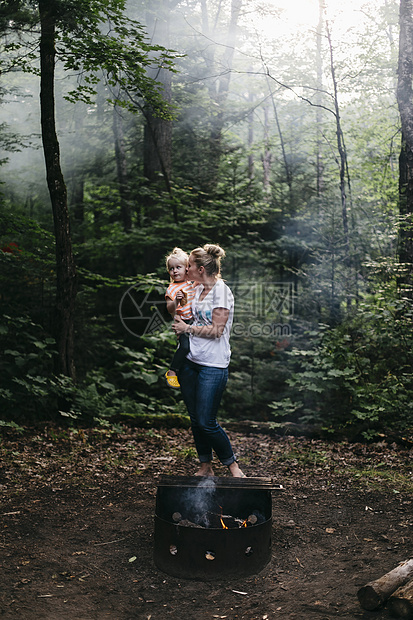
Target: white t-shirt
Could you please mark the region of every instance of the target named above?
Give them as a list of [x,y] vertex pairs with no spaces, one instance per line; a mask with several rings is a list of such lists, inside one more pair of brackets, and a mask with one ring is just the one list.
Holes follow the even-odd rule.
[[212,325],[212,313],[215,308],[224,308],[229,310],[229,316],[222,335],[220,338],[210,339],[192,335],[190,337],[190,352],[186,357],[195,363],[206,366],[225,368],[229,365],[230,357],[231,353],[229,341],[230,331],[232,326],[234,310],[234,296],[229,288],[220,278],[201,302],[199,299],[204,287],[200,283],[195,289],[195,296],[192,302],[192,306],[193,324],[199,326]]

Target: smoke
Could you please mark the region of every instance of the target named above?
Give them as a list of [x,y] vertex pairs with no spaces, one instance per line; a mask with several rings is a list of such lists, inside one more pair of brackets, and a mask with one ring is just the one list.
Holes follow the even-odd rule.
[[196,488],[187,488],[183,494],[183,504],[185,507],[185,516],[191,521],[204,527],[210,527],[210,515],[219,509],[216,498],[216,484],[212,478],[201,479]]
[[198,486],[184,489],[171,507],[179,507],[172,520],[181,524],[206,528],[221,528],[222,519],[231,528],[244,526],[249,527],[263,523],[266,519],[265,513],[266,509],[267,495],[258,490],[250,490],[246,493],[244,489],[230,489],[221,487],[211,478],[200,479]]

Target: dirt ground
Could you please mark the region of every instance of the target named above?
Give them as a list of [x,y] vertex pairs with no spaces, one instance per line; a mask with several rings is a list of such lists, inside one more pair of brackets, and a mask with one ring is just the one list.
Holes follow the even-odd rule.
[[[48,427],[23,433],[4,432],[0,449],[0,529],[0,618],[24,620],[160,620],[169,619],[206,620],[217,618],[256,620],[288,619],[325,620],[337,619],[388,619],[386,608],[375,612],[364,611],[357,600],[357,590],[412,556],[412,460],[413,450],[384,442],[369,445],[334,443],[274,435],[229,433],[247,476],[269,476],[285,490],[273,493],[272,560],[259,574],[237,579],[236,566],[226,579],[210,582],[180,579],[158,571],[153,560],[153,530],[157,481],[162,474],[192,475],[196,467],[191,436],[187,430],[139,430],[135,429],[65,430]],[[215,475],[227,475],[225,469],[218,465]]]

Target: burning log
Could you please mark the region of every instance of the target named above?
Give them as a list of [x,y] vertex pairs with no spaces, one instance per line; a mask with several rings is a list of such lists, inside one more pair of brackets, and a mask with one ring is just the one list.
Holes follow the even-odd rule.
[[195,523],[187,519],[184,519],[181,513],[179,512],[173,512],[172,517],[173,521],[178,525],[185,527],[200,528],[204,527],[203,526],[197,523]]
[[172,520],[178,525],[186,527],[201,528],[218,527],[216,528],[229,529],[244,528],[256,525],[259,519],[256,514],[250,514],[248,518],[244,519],[210,511],[208,511],[199,517],[195,522],[186,518],[184,518],[180,512],[177,511],[172,514]]
[[374,610],[378,608],[399,588],[403,586],[413,578],[413,558],[399,564],[396,568],[374,581],[370,582],[358,590],[357,595],[360,603],[364,610]]
[[387,605],[390,612],[393,616],[407,620],[413,619],[413,579],[409,583],[397,589],[388,601]]

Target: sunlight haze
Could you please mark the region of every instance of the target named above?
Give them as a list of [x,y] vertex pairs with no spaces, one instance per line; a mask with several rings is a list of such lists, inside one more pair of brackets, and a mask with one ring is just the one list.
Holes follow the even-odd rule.
[[[269,0],[269,4],[274,6],[274,8],[282,10],[280,21],[284,22],[285,30],[296,30],[297,26],[307,28],[316,27],[319,17],[319,4],[318,0]],[[353,0],[347,3],[340,0],[326,0],[325,4],[327,19],[334,23],[339,21],[341,28],[347,29],[355,25],[361,20],[362,16],[360,12],[361,7],[367,3],[363,0]],[[268,29],[273,28],[273,25],[268,24]]]

